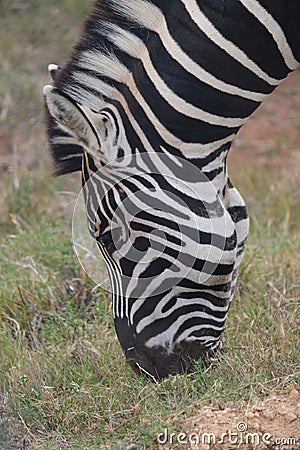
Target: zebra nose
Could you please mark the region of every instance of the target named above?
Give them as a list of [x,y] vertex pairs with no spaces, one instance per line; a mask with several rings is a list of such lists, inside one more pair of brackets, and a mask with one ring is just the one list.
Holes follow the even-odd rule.
[[152,381],[156,382],[162,379],[163,377],[159,372],[155,364],[152,359],[148,356],[145,351],[137,351],[135,347],[131,347],[126,350],[125,351],[126,360],[135,373],[139,375],[144,375]]
[[182,358],[182,355],[175,353],[168,354],[166,349],[162,348],[151,349],[151,350],[144,346],[130,347],[125,352],[127,361],[136,374],[144,375],[152,381],[157,382],[171,375],[176,375],[190,372],[193,368],[193,363],[191,359],[187,358]]

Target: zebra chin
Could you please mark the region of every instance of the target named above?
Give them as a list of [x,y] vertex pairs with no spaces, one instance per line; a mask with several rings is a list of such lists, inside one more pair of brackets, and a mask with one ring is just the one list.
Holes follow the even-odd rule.
[[115,318],[115,327],[119,341],[125,354],[127,362],[136,374],[145,376],[152,381],[157,382],[169,376],[181,375],[196,372],[199,365],[199,359],[205,368],[217,360],[218,356],[222,351],[222,345],[219,341],[214,350],[206,348],[200,341],[182,341],[174,346],[171,352],[166,346],[158,346],[148,347],[136,334],[133,327],[128,326],[127,319]]

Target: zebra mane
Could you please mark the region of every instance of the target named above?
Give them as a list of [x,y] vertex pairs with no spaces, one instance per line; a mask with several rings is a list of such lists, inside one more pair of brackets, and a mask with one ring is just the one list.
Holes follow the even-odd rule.
[[[148,36],[147,29],[154,29],[162,19],[163,15],[159,9],[151,2],[144,0],[98,0],[84,25],[83,31],[66,65],[56,73],[54,80],[54,88],[73,102],[85,105],[95,111],[99,111],[107,98],[118,97],[122,91],[122,84],[133,71],[138,62],[137,58],[145,48],[144,43]],[[81,170],[83,149],[76,141],[75,137],[54,120],[46,107],[47,125],[48,133],[54,165],[54,174],[58,175]]]

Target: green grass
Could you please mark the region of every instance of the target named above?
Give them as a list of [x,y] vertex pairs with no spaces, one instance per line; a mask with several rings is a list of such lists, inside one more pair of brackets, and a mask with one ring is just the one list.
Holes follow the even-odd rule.
[[[280,178],[276,172],[232,166],[232,177],[246,199],[251,217],[251,232],[224,338],[226,351],[219,364],[204,371],[200,364],[196,374],[171,378],[154,385],[141,377],[136,377],[126,364],[114,331],[109,298],[97,291],[81,270],[72,248],[71,235],[71,211],[76,195],[62,195],[62,191],[78,192],[80,183],[77,177],[67,177],[57,180],[50,179],[42,121],[41,87],[47,80],[46,67],[56,54],[62,62],[81,25],[81,18],[90,1],[51,1],[41,7],[41,2],[2,1],[0,7],[0,37],[2,58],[0,75],[1,121],[0,144],[15,174],[3,169],[0,182],[1,193],[0,286],[0,348],[1,354],[0,377],[0,449],[21,448],[23,441],[33,449],[128,449],[157,448],[156,435],[166,427],[171,431],[181,431],[186,415],[205,404],[218,403],[222,405],[250,400],[256,396],[262,397],[299,383],[299,310],[297,305],[300,296],[299,261],[300,248],[299,237],[300,222],[299,191],[296,181]],[[17,146],[16,162],[10,155]]]
[[[83,278],[72,250],[69,231],[62,222],[52,222],[43,215],[34,218],[23,228],[21,219],[1,241],[1,267],[2,279],[0,309],[1,331],[0,336],[2,389],[6,399],[6,430],[13,435],[26,436],[27,440],[40,449],[68,448],[91,449],[115,443],[117,448],[125,448],[128,443],[144,444],[149,448],[155,448],[156,434],[165,427],[176,431],[191,408],[215,402],[223,404],[248,400],[256,396],[264,396],[299,382],[299,322],[296,303],[299,298],[299,242],[295,225],[295,208],[290,204],[291,213],[281,227],[277,228],[277,216],[269,215],[269,221],[259,215],[259,206],[252,228],[238,288],[229,317],[225,338],[227,351],[217,366],[205,371],[199,365],[199,372],[193,375],[170,378],[156,385],[135,376],[126,365],[114,332],[109,301],[103,294],[93,291],[93,285]],[[287,201],[279,191],[276,204]],[[267,181],[264,190],[259,185],[259,193],[268,194]]]

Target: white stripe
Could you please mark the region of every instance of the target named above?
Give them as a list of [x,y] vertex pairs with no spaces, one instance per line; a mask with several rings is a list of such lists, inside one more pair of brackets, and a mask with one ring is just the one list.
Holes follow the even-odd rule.
[[[56,145],[73,145],[80,146],[81,144],[76,135],[76,137],[70,136],[69,137],[65,136],[60,136],[58,135],[50,139],[51,144]],[[80,155],[82,158],[82,153]],[[79,154],[76,155],[79,156]]]
[[277,86],[281,80],[271,77],[265,72],[241,50],[232,42],[225,38],[221,34],[201,11],[196,0],[181,0],[189,14],[191,18],[206,35],[210,39],[230,56],[252,72],[258,77],[267,83],[272,86]]
[[[172,58],[176,61],[186,70],[203,82],[217,89],[226,93],[259,102],[261,102],[266,98],[266,94],[245,90],[236,86],[230,85],[216,77],[202,68],[185,53],[171,35],[168,29],[163,13],[155,6],[147,2],[138,1],[134,0],[126,1],[113,0],[115,9],[128,16],[132,20],[136,20],[138,23],[155,32],[159,35],[163,45]],[[121,31],[125,35],[125,30]]]
[[162,311],[165,306],[170,299],[168,297],[167,300],[164,297],[158,304],[154,311],[139,321],[136,329],[137,333],[142,333],[143,329],[152,324],[154,321],[165,318],[173,313],[177,310],[183,307],[196,305],[200,308],[204,306],[214,311],[209,314],[214,320],[224,320],[215,318],[214,313],[216,311],[223,312],[225,317],[229,307],[229,304],[222,307],[218,307],[214,305],[209,301],[205,299],[197,298],[198,292],[193,299],[187,299],[177,298],[175,305],[167,311],[163,313]]
[[[246,122],[247,118],[229,118],[215,115],[194,106],[188,103],[180,97],[175,94],[165,83],[157,73],[152,64],[151,60],[147,51],[145,51],[143,56],[145,69],[160,95],[175,110],[181,114],[194,119],[203,121],[212,125],[221,126],[231,128],[239,127]],[[141,105],[144,105],[144,110],[151,111],[155,126],[158,120],[153,111],[142,95],[135,83],[134,77],[127,67],[117,60],[113,55],[107,56],[103,54],[89,51],[82,54],[78,64],[81,68],[92,70],[100,75],[109,77],[126,85],[132,94]]]
[[82,158],[82,153],[78,154],[70,154],[64,157],[59,158],[59,160],[63,161],[64,160],[72,159],[77,158]]
[[[131,322],[133,323],[135,314],[139,311],[145,301],[145,299],[152,296],[154,291],[161,289],[167,277],[172,277],[177,285],[184,278],[199,284],[205,284],[207,289],[211,286],[213,286],[231,282],[232,274],[224,275],[211,275],[201,272],[198,270],[190,269],[179,261],[168,257],[168,255],[164,255],[164,259],[169,261],[173,264],[172,271],[175,267],[178,271],[170,275],[170,271],[165,271],[154,278],[147,279],[145,278],[139,278],[141,270],[140,264],[143,264],[143,257],[135,267],[131,278],[127,288],[127,295],[130,296],[138,286],[141,291],[141,285],[143,288],[143,292],[133,304],[131,308],[130,315]],[[214,290],[214,294],[217,298],[219,294],[218,291]],[[220,297],[223,298],[223,292],[220,291]],[[226,299],[230,293],[230,290],[228,290]],[[149,260],[149,255],[147,255],[147,260]],[[153,260],[156,259],[154,254]],[[201,276],[203,279],[203,283],[202,283]]]
[[291,49],[286,39],[286,37],[281,27],[280,26],[266,9],[255,0],[240,0],[244,7],[256,17],[259,21],[268,31],[272,36],[288,68],[292,70],[296,69],[299,64],[299,62],[295,59]]
[[124,301],[126,301],[123,295],[123,289],[121,275],[117,264],[109,255],[107,251],[104,247],[99,247],[100,251],[104,260],[105,260],[107,270],[110,275],[111,285],[113,300],[113,316],[116,317],[124,318],[124,310],[125,308],[125,317],[128,317],[128,306],[126,303],[124,308]]
[[234,121],[242,123],[243,119],[238,120],[215,115],[194,106],[188,103],[171,90],[160,76],[154,67],[148,49],[140,39],[128,32],[116,26],[110,26],[112,32],[107,35],[110,40],[122,50],[135,58],[140,59],[147,74],[163,98],[176,110],[181,113],[200,120],[216,125],[233,127],[235,126]]
[[[100,96],[109,92],[109,98],[119,101],[126,111],[129,121],[142,142],[147,151],[153,151],[153,149],[143,132],[138,123],[133,116],[123,95],[112,86],[110,86],[97,78],[81,72],[75,72],[73,75],[74,80],[85,85],[90,87],[98,92]],[[235,134],[231,134],[231,135],[219,140],[205,144],[197,143],[187,143],[176,137],[158,122],[156,131],[157,131],[166,143],[182,152],[183,155],[189,158],[196,157],[201,157],[217,149],[221,146],[231,141],[235,138]],[[104,107],[104,100],[83,89],[80,92],[70,85],[64,89],[75,101],[86,104],[93,109]],[[153,115],[151,110],[149,107],[147,112],[145,112],[153,123]],[[155,122],[157,120],[154,115]]]
[[[202,325],[198,326],[195,326],[187,328],[180,336],[176,341],[178,343],[184,340],[185,341],[198,341],[198,340],[206,342],[211,340],[215,341],[220,339],[220,335],[218,336],[213,336],[207,335],[199,337],[193,336],[190,335],[192,334],[199,331],[203,329]],[[227,312],[225,316],[224,315],[224,320],[226,320],[227,316]],[[210,328],[214,329],[214,326]],[[228,309],[230,305],[229,303],[228,307]]]
[[[205,346],[207,350],[212,350],[220,345],[219,338],[220,340],[220,336],[211,336],[209,335],[197,337],[195,336],[188,336],[192,333],[199,330],[199,327],[193,327],[188,330],[188,335],[184,340],[188,342],[200,341],[200,342],[204,343]],[[211,341],[213,341],[214,342],[213,346]]]
[[[163,332],[149,339],[145,344],[148,347],[163,346],[167,348],[169,347],[169,351],[172,351],[172,347],[174,344],[173,340],[175,335],[178,331],[181,326],[188,320],[197,317],[200,319],[204,317],[202,313],[193,312],[188,314],[180,316],[170,327]],[[224,325],[218,327],[214,325],[205,324],[197,326],[197,330],[198,329],[206,330],[204,329],[220,331],[220,333],[224,330]],[[181,336],[177,337],[177,342],[181,341]],[[183,331],[181,335],[185,332]],[[190,328],[187,329],[190,330]]]

